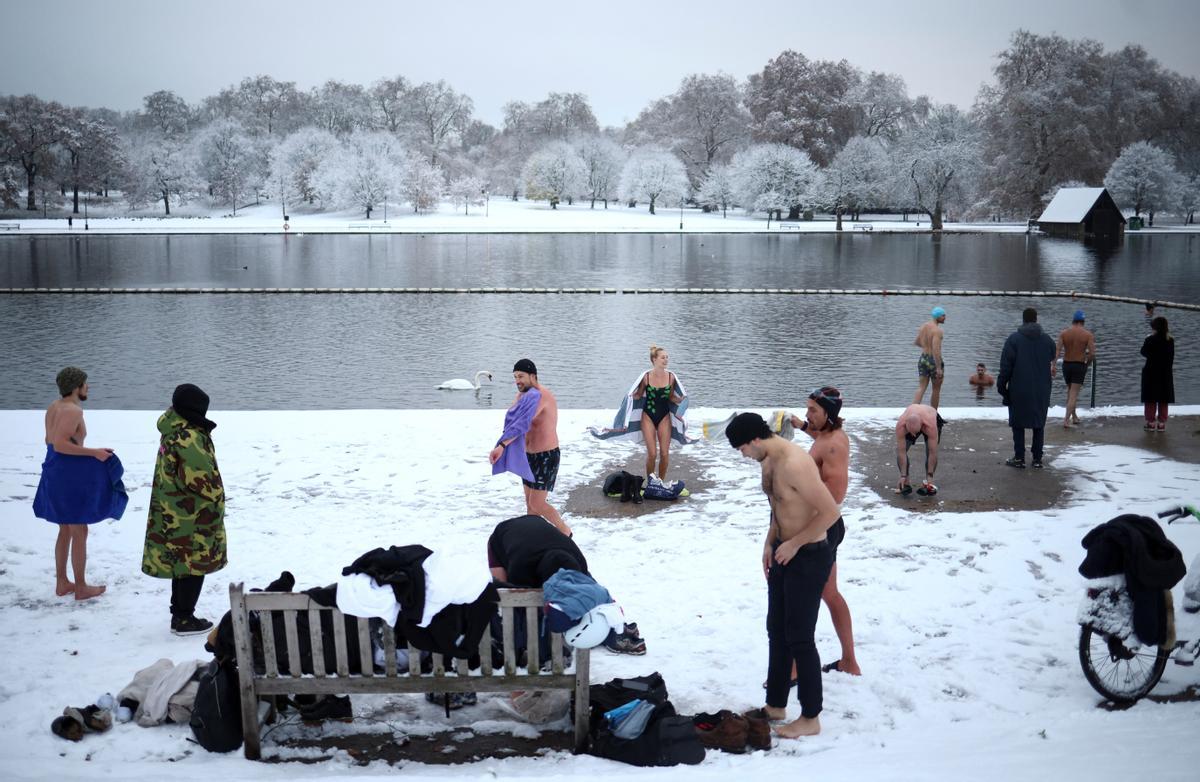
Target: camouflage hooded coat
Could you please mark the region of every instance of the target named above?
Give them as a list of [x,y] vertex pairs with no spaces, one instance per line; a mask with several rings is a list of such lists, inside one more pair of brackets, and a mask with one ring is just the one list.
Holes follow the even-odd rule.
[[159,418],[157,425],[161,435],[151,495],[142,569],[148,575],[161,578],[175,578],[213,573],[227,565],[226,536],[223,522],[225,499],[223,484],[216,461],[212,439],[208,431],[190,424],[171,408]]

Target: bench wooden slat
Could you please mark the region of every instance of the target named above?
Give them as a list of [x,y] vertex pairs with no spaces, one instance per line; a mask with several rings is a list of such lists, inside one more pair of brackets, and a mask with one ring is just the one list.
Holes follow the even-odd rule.
[[366,618],[359,617],[356,622],[357,628],[357,633],[360,650],[360,663],[363,677],[372,677],[374,673],[372,646],[370,639],[369,620]]
[[349,673],[347,643],[344,614],[339,610],[335,609],[332,613],[334,628],[335,655],[336,661],[336,672],[339,677],[348,677]]
[[503,655],[505,676],[515,676],[516,668],[516,659],[513,621],[515,617],[515,610],[502,606],[501,609],[502,623]]
[[237,658],[239,674],[239,697],[243,728],[244,755],[248,759],[258,759],[261,754],[257,717],[257,697],[254,677],[242,675],[242,671],[253,673],[253,660],[251,644],[251,636],[242,583],[230,583],[231,612],[235,638],[235,653]]
[[273,621],[270,613],[264,612],[259,615],[261,636],[262,634],[265,670],[268,677],[275,678],[279,676],[278,663]]
[[408,643],[406,647],[407,651],[408,665],[409,675],[414,676],[420,675],[420,668],[421,652]]
[[[298,680],[283,678],[271,680],[259,679],[255,681],[255,689],[259,695],[306,693],[313,694],[391,693],[400,694],[435,692],[507,692],[531,689],[532,683],[524,673],[512,677],[500,676],[472,676],[462,677],[452,676],[435,678],[427,674],[417,677],[403,676],[387,680],[386,687],[381,687],[382,679],[354,677],[342,679],[328,677],[319,679],[308,677]],[[575,677],[569,673],[559,677],[546,675],[539,678],[535,685],[539,689],[575,690]]]
[[298,678],[303,675],[298,641],[297,610],[283,610],[285,632],[288,655],[289,670],[292,676]]
[[586,747],[588,738],[589,718],[590,658],[590,649],[575,649],[574,654],[575,673],[574,678],[575,710],[574,719],[576,752],[582,752]]
[[309,626],[309,634],[312,656],[313,674],[318,677],[326,676],[321,621],[321,609],[312,606],[308,610]]
[[492,643],[490,626],[484,628],[483,634],[480,641],[479,649],[481,665],[481,674],[490,676],[493,673],[492,664]]
[[528,606],[525,609],[525,615],[527,646],[527,664],[526,669],[527,673],[535,675],[540,674],[540,629],[538,621],[538,607]]
[[562,635],[558,633],[551,633],[551,650],[552,672],[555,675],[560,675],[564,672],[563,644]]
[[385,676],[395,678],[397,673],[395,634],[393,628],[385,628],[383,634],[384,658]]

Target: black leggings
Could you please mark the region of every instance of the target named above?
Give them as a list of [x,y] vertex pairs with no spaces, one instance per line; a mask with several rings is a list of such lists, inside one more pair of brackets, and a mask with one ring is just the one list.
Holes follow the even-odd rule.
[[193,616],[204,582],[204,574],[174,578],[171,583],[171,615],[179,617],[189,617]]
[[773,564],[768,577],[768,605],[767,624],[769,647],[766,703],[773,708],[782,708],[787,706],[791,667],[794,660],[797,670],[797,695],[805,718],[814,718],[821,712],[823,695],[819,657],[814,636],[822,592],[830,574],[833,563],[833,549],[826,540],[802,547],[787,565]]

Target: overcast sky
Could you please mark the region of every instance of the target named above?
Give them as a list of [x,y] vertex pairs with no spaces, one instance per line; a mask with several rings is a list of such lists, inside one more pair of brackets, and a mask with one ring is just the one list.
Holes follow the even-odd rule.
[[1193,0],[1000,0],[996,2],[914,0],[882,2],[866,0],[836,4],[781,2],[767,4],[718,0],[595,0],[588,2],[529,0],[458,0],[454,2],[291,0],[9,0],[2,7],[0,94],[33,94],[72,105],[132,110],[151,92],[169,88],[192,104],[248,76],[264,73],[306,89],[332,79],[365,85],[400,74],[415,82],[443,79],[474,100],[478,118],[499,126],[502,106],[510,100],[537,101],[552,91],[585,93],[601,125],[618,125],[632,119],[652,100],[674,91],[685,74],[722,71],[743,79],[788,47],[816,59],[845,59],[864,69],[899,73],[911,92],[968,108],[1015,29],[1100,40],[1109,50],[1130,43],[1142,45],[1167,68],[1200,77],[1200,27]]

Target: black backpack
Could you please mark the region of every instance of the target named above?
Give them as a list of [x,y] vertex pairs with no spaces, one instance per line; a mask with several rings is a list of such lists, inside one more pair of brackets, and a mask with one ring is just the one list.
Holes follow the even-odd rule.
[[197,691],[189,724],[197,742],[209,752],[230,752],[242,746],[243,730],[239,689],[238,671],[233,662],[214,659],[200,677]]
[[[691,718],[678,715],[668,699],[666,686],[661,675],[656,672],[650,675],[628,679],[614,679],[605,684],[590,688],[591,724],[591,754],[637,766],[672,766],[680,764],[696,765],[704,759],[705,753]],[[622,739],[613,735],[604,717],[604,713],[639,698],[656,705],[641,735],[633,739]]]
[[603,490],[606,496],[613,497],[620,497],[621,502],[627,502],[632,501],[639,504],[642,500],[642,487],[644,480],[643,476],[634,475],[624,470],[607,476],[603,484]]

